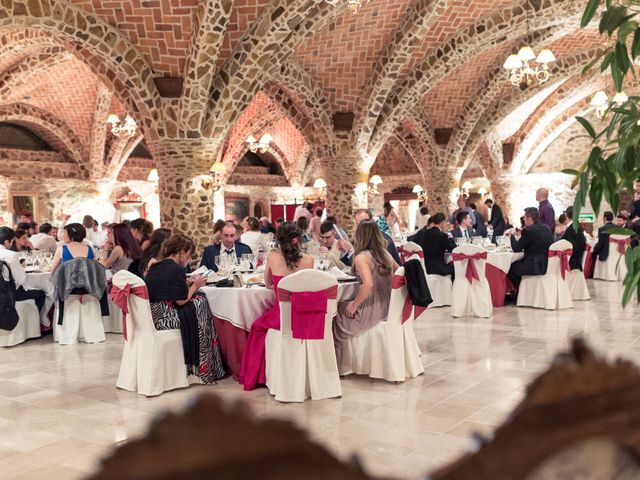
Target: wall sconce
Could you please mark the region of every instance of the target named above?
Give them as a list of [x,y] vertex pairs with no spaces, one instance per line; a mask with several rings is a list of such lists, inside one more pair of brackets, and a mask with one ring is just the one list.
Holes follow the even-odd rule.
[[112,134],[119,137],[131,137],[136,134],[137,129],[137,125],[135,121],[128,113],[122,121],[117,114],[110,114],[107,120],[107,122],[110,126]]
[[159,177],[158,170],[156,169],[152,169],[149,173],[147,180],[149,182],[154,182],[154,183],[159,181]]
[[250,151],[253,153],[265,153],[269,148],[270,144],[273,140],[273,137],[267,133],[262,136],[258,142],[255,137],[251,135],[247,137],[246,142]]
[[380,194],[379,189],[379,184],[380,186],[383,182],[382,178],[378,175],[374,175],[370,178],[369,183],[369,185],[367,191],[368,195],[374,197]]
[[319,178],[317,179],[316,179],[313,185],[313,188],[320,190],[320,197],[321,199],[325,199],[326,195],[326,189],[327,185],[324,179],[323,178]]
[[603,90],[596,92],[590,103],[594,108],[597,117],[602,121],[606,116],[610,107],[620,107],[628,101],[628,97],[625,92],[617,92],[610,102],[607,93]]
[[484,187],[480,187],[477,193],[483,198],[488,194],[488,190]]
[[415,185],[413,188],[412,193],[415,193],[419,202],[425,202],[427,199],[427,194],[426,192],[421,185]]
[[465,197],[469,197],[470,193],[470,191],[473,187],[473,184],[469,181],[465,181],[462,186],[462,192]]
[[223,178],[226,171],[225,166],[221,163],[215,163],[210,167],[209,175],[205,177],[202,181],[202,187],[208,190],[215,192],[219,191],[223,184]]

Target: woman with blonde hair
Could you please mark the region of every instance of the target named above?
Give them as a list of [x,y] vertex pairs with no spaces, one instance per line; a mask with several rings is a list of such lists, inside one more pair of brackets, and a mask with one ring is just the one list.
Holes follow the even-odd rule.
[[363,221],[358,225],[355,236],[352,272],[357,276],[361,284],[357,296],[353,301],[339,302],[337,315],[333,324],[333,334],[339,372],[343,374],[349,373],[351,364],[348,343],[349,338],[357,335],[373,327],[387,318],[391,292],[393,274],[398,266],[386,249],[386,242],[377,224],[373,221]]

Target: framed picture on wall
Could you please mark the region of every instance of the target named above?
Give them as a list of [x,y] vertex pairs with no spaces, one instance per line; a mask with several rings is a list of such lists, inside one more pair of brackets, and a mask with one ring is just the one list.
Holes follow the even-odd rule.
[[33,192],[11,192],[9,196],[9,206],[10,218],[14,226],[21,222],[33,222],[37,216],[37,193]]
[[130,193],[122,197],[115,203],[116,215],[115,222],[121,222],[128,219],[129,221],[140,218],[146,218],[146,211],[145,204],[140,196],[134,193]]
[[232,221],[236,223],[240,223],[245,217],[249,216],[249,197],[225,197],[225,216],[227,221]]

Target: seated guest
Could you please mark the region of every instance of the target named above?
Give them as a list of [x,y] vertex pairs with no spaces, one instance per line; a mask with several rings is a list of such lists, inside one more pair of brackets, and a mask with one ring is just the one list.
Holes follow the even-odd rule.
[[307,253],[311,255],[326,254],[331,257],[333,265],[342,270],[346,266],[341,260],[341,258],[349,255],[349,252],[344,252],[339,249],[336,237],[336,231],[333,223],[326,221],[321,224],[319,241],[318,243],[311,241],[307,247]]
[[431,217],[426,227],[408,239],[418,244],[423,250],[425,267],[428,274],[447,276],[451,276],[453,282],[455,276],[453,263],[445,263],[445,254],[452,251],[456,246],[453,239],[443,232],[446,220],[445,214],[439,212]]
[[15,252],[29,252],[33,249],[33,245],[30,243],[27,231],[20,229],[15,229],[15,236],[11,244],[10,249]]
[[103,258],[100,262],[105,268],[110,269],[113,274],[121,270],[127,270],[134,260],[139,260],[142,255],[142,251],[137,241],[133,236],[130,226],[123,223],[113,225],[109,238],[113,245],[111,252],[107,258]]
[[566,213],[562,213],[558,218],[558,222],[555,227],[554,235],[554,239],[557,241],[563,238],[563,235],[567,228],[567,224],[569,223]]
[[419,209],[416,213],[416,230],[419,230],[425,227],[430,217],[428,207],[422,202]]
[[142,251],[143,251],[148,247],[153,230],[153,224],[147,220],[140,218],[132,221],[130,226],[132,235],[136,240],[139,244]]
[[94,225],[97,223],[91,215],[86,215],[83,217],[82,226],[85,228],[87,241],[93,246],[97,245],[98,236],[98,232],[94,230]]
[[62,243],[57,249],[51,265],[51,273],[52,275],[61,263],[77,258],[83,258],[94,259],[94,252],[92,246],[85,244],[86,234],[86,229],[79,223],[66,224],[63,230],[62,239]]
[[472,226],[475,234],[484,238],[487,237],[487,230],[484,216],[478,211],[475,203],[470,203],[469,207],[470,207],[473,212],[475,218],[475,222]]
[[627,226],[628,218],[623,212],[620,212],[616,217],[615,222],[616,226],[624,228]]
[[304,216],[300,216],[297,221],[296,223],[298,227],[302,233],[302,238],[303,244],[305,244],[311,241],[311,238],[308,232],[309,228],[308,218]]
[[573,207],[569,206],[566,210],[565,214],[569,222],[564,231],[562,238],[568,241],[572,244],[572,254],[569,262],[571,270],[578,270],[582,271],[582,260],[584,252],[586,248],[586,240],[582,226],[578,224],[578,231],[575,230],[572,222],[573,214]]
[[524,252],[524,258],[512,264],[508,274],[509,278],[516,290],[519,286],[522,276],[544,275],[547,271],[548,259],[548,252],[549,248],[554,242],[553,234],[547,225],[540,223],[538,209],[534,207],[525,208],[524,222],[525,226],[522,231],[520,239],[516,240],[513,229],[506,231],[505,235],[510,236],[511,245],[513,252]]
[[193,276],[187,279],[185,267],[190,263],[195,247],[193,241],[184,235],[177,234],[165,241],[161,252],[163,259],[150,267],[145,280],[148,289],[151,312],[156,330],[181,329],[185,362],[189,374],[197,375],[205,384],[211,384],[225,375],[216,334],[212,320],[212,314],[206,296],[198,290],[207,284],[204,276]]
[[349,236],[345,230],[338,224],[336,217],[332,216],[327,216],[326,219],[327,222],[330,222],[335,225],[340,235],[339,236],[341,240],[345,240],[349,241]]
[[333,334],[339,373],[344,374],[350,373],[351,362],[348,342],[350,338],[370,329],[382,321],[386,321],[388,314],[393,274],[398,266],[386,249],[386,243],[376,223],[372,221],[361,221],[356,229],[354,258],[352,272],[360,279],[360,287],[356,297],[353,301],[339,302],[337,314],[333,323]]
[[594,257],[601,261],[607,261],[609,254],[609,235],[606,231],[617,226],[613,223],[614,217],[613,212],[607,210],[603,215],[605,224],[598,229],[598,241],[594,247],[592,253]]
[[47,223],[42,223],[39,228],[39,232],[31,237],[30,241],[34,249],[54,254],[57,249],[57,244],[53,230],[51,224]]
[[319,242],[320,234],[320,227],[322,223],[322,216],[324,211],[323,208],[318,207],[315,211],[315,216],[310,220],[309,225],[309,233],[313,241]]
[[9,248],[15,236],[15,231],[8,227],[4,226],[0,228],[0,260],[4,261],[9,266],[16,288],[16,295],[15,299],[17,302],[27,300],[34,300],[40,313],[43,314],[42,310],[45,304],[46,295],[44,291],[35,289],[31,290],[25,290],[23,286],[27,278],[27,275],[20,255],[16,252],[10,250]]
[[270,222],[268,218],[266,217],[261,217],[260,221],[261,225],[260,232],[264,234],[271,233],[275,234],[276,230]]
[[265,384],[265,343],[268,329],[280,329],[280,313],[277,289],[279,283],[283,278],[300,270],[313,268],[313,258],[301,252],[301,233],[296,224],[288,222],[282,225],[278,230],[277,235],[278,249],[270,252],[267,258],[264,277],[264,282],[267,288],[275,289],[276,295],[275,303],[269,310],[253,323],[245,346],[242,358],[242,364],[239,381],[247,391],[252,390],[258,385]]
[[222,229],[221,244],[209,246],[205,248],[201,264],[216,272],[218,271],[218,266],[215,261],[216,257],[228,256],[232,258],[236,264],[243,254],[252,254],[252,248],[238,240],[237,231],[234,222],[227,222]]
[[261,247],[264,252],[269,251],[263,236],[260,232],[260,223],[258,219],[254,217],[248,217],[246,222],[249,229],[242,234],[240,238],[241,243],[247,245],[251,248],[252,254],[256,256],[259,254]]
[[133,273],[143,278],[145,278],[149,268],[158,261],[161,260],[161,248],[163,243],[171,237],[171,229],[160,228],[155,230],[151,236],[149,245],[143,252],[138,265],[138,271]]
[[454,238],[460,238],[471,239],[476,233],[472,226],[472,222],[471,217],[468,212],[464,211],[459,211],[456,218],[457,227],[453,230],[452,234]]
[[463,211],[468,213],[471,217],[471,224],[476,224],[475,213],[469,206],[467,206],[464,198],[462,195],[458,197],[457,202],[458,209],[450,216],[449,221],[452,225],[456,222],[457,214]]
[[281,225],[285,223],[285,221],[283,217],[279,217],[276,219],[275,226],[276,232],[278,228],[280,228]]
[[[339,240],[337,245],[343,255],[340,260],[347,266],[352,266],[352,263],[354,248],[352,244],[346,240]],[[398,251],[391,236],[382,231],[381,230],[382,235],[386,242],[387,246],[386,248],[396,263],[401,264]],[[355,212],[354,219],[357,226],[363,221],[371,221],[373,219],[370,209],[360,209]],[[343,254],[347,252],[347,256]]]

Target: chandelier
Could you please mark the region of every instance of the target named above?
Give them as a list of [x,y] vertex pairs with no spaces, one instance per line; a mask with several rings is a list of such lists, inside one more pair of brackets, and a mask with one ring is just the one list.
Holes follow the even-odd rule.
[[251,135],[247,137],[246,142],[250,151],[253,153],[264,153],[268,151],[270,144],[273,140],[273,137],[267,133],[262,136],[258,142],[255,137]]
[[379,187],[383,182],[382,179],[379,175],[374,175],[369,179],[369,184],[367,190],[368,195],[372,197],[378,196],[380,194]]
[[[537,56],[531,46],[527,45],[521,47],[517,54],[510,54],[503,65],[505,69],[510,71],[509,79],[513,85],[523,90],[531,86],[536,82],[540,84],[544,84],[550,79],[551,75],[548,64],[556,61],[556,57],[550,49],[543,49]],[[527,0],[525,6],[527,33],[527,38],[530,38],[529,17],[529,2]]]
[[613,98],[610,103],[608,96],[605,91],[602,90],[597,92],[591,100],[590,105],[594,107],[597,116],[600,120],[604,119],[608,111],[610,104],[615,107],[619,107],[628,101],[628,97],[625,92],[617,92]]
[[[371,0],[346,0],[348,1],[348,5],[350,9],[354,14],[358,12],[358,11],[362,6],[367,4]],[[343,2],[345,0],[324,0],[328,3],[333,6],[337,6],[338,4]]]
[[110,114],[106,122],[110,125],[112,134],[119,137],[131,137],[135,135],[137,131],[137,125],[134,119],[129,115],[125,116],[124,120],[121,120],[118,115],[114,114]]

